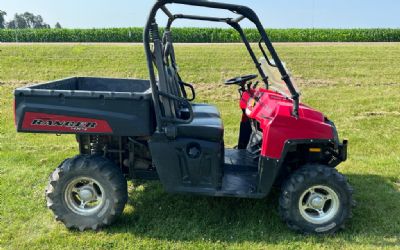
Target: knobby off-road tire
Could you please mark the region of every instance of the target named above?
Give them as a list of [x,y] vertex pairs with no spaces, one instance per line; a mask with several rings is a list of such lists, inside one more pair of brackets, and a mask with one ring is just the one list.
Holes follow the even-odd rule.
[[353,190],[344,176],[335,169],[322,165],[314,164],[316,165],[307,165],[293,173],[283,185],[282,191],[279,202],[279,212],[282,218],[292,230],[308,234],[331,234],[344,227],[346,222],[352,215],[352,209],[354,202],[352,198]]
[[127,182],[119,168],[112,162],[102,157],[94,156],[84,156],[81,155],[65,160],[50,176],[48,185],[46,189],[47,207],[52,210],[55,216],[56,220],[63,222],[67,228],[75,228],[81,231],[88,229],[96,230],[112,223],[116,217],[122,213],[128,197],[127,190]]

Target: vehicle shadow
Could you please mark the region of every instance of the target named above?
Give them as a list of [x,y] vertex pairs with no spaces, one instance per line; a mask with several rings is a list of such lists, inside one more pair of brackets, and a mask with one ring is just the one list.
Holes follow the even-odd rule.
[[171,241],[191,241],[230,242],[242,242],[267,243],[271,244],[288,241],[288,237],[296,241],[300,241],[307,237],[311,237],[315,240],[323,242],[328,238],[356,244],[361,239],[363,244],[369,244],[378,246],[400,246],[400,193],[396,186],[395,182],[381,176],[373,175],[348,175],[349,181],[356,190],[355,197],[358,206],[353,210],[354,216],[347,224],[346,229],[333,236],[320,237],[306,236],[290,231],[280,219],[277,209],[279,194],[278,190],[274,190],[266,199],[258,200],[227,198],[218,198],[167,194],[162,191],[161,185],[156,182],[136,183],[134,187],[130,192],[130,197],[123,215],[110,228],[104,229],[108,233],[129,233],[146,237]]

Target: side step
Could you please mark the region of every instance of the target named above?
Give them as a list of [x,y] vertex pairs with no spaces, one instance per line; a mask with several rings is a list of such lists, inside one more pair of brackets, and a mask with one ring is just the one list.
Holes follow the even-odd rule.
[[223,175],[222,184],[220,189],[196,187],[178,187],[174,192],[181,193],[188,193],[218,197],[229,197],[252,198],[264,198],[266,194],[256,192],[259,180],[258,169],[258,159],[255,160],[253,154],[249,153],[245,150],[231,149],[225,149],[225,156],[223,166]]
[[232,169],[232,171],[257,171],[258,167],[258,158],[254,158],[254,155],[248,152],[247,150],[243,149],[225,149],[224,166],[225,164],[224,171],[225,169],[229,170]]
[[223,170],[224,174],[222,182],[221,192],[235,196],[239,196],[246,197],[251,196],[256,194],[258,181],[258,159],[255,160],[253,155],[247,152],[247,150],[231,149],[225,149],[224,169]]

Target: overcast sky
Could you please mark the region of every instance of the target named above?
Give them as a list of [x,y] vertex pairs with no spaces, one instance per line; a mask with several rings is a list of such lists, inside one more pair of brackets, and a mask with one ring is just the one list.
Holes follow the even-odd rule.
[[[247,5],[255,10],[266,27],[275,28],[377,28],[400,28],[400,0],[274,0],[223,0],[214,0],[218,1]],[[27,11],[42,15],[45,21],[52,26],[58,21],[63,27],[72,28],[127,27],[133,26],[140,27],[144,25],[148,12],[155,0],[27,0],[1,0],[0,9],[8,13],[7,19],[11,18],[16,12],[20,13]],[[230,13],[206,10],[203,8],[175,6],[170,8],[176,13],[181,12],[193,14],[228,16]],[[178,21],[176,26],[219,26],[213,23],[199,22]]]

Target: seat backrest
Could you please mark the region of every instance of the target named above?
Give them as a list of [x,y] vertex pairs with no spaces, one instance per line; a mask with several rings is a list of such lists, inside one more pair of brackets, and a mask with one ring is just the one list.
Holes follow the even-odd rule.
[[179,85],[179,79],[176,71],[174,67],[172,66],[167,66],[167,70],[170,77],[170,83],[169,81],[170,87],[172,92],[175,96],[182,97],[182,94],[181,89]]
[[[175,72],[172,66],[166,66],[165,69],[167,77],[168,94],[178,97],[180,97],[182,96],[179,88],[175,73],[173,72]],[[179,101],[175,100],[171,100],[170,107],[172,111],[176,118],[179,118],[179,113],[180,105]]]
[[[186,83],[183,83],[177,71],[177,67],[175,59],[175,54],[170,31],[166,31],[162,40],[162,44],[160,40],[158,40],[154,47],[155,62],[159,73],[159,80],[158,85],[160,91],[169,95],[180,98],[187,98],[187,97],[184,85],[192,86]],[[163,114],[168,118],[175,119],[173,118],[181,119],[181,112],[182,108],[188,109],[187,105],[191,104],[187,102],[182,103],[181,101],[163,96],[160,97]],[[194,92],[193,87],[191,87],[193,93],[193,97],[195,96]]]
[[[165,31],[163,39],[163,62],[165,66],[165,70],[167,78],[167,83],[168,93],[174,96],[182,98],[186,98],[186,93],[183,86],[179,75],[177,71],[177,67],[175,57],[174,47],[173,46],[171,32],[169,31]],[[182,107],[182,103],[176,100],[173,100],[170,108],[173,109],[172,113],[174,113],[176,118],[180,118],[180,111]]]
[[176,63],[175,52],[173,44],[172,34],[171,31],[165,31],[163,38],[164,50],[164,59],[165,63],[168,67],[170,73],[172,77],[174,82],[172,84],[174,89],[180,98],[181,97],[186,98],[186,92],[184,86],[184,84],[181,79],[178,73],[178,68]]
[[[154,56],[155,64],[157,68],[159,78],[158,81],[158,88],[160,92],[168,94],[173,95],[171,88],[171,74],[169,74],[164,60],[164,48],[162,43],[159,39],[154,41]],[[160,101],[162,105],[162,111],[167,118],[172,118],[176,117],[174,103],[174,101],[170,98],[160,95]]]

